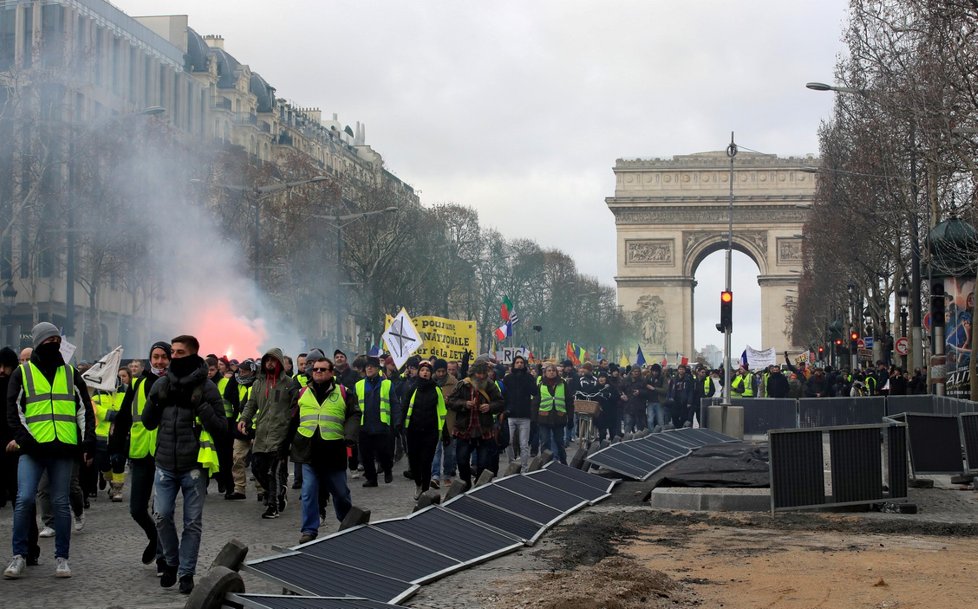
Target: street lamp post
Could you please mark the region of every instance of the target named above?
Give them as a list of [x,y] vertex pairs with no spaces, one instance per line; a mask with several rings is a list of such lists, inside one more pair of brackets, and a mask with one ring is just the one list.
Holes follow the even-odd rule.
[[[901,337],[906,337],[908,316],[907,303],[909,294],[906,281],[906,278],[904,278],[897,293],[898,304],[899,308],[901,323]],[[903,355],[901,358],[902,367],[907,368],[908,355]]]
[[[12,322],[12,315],[13,309],[16,303],[16,297],[18,293],[16,289],[13,285],[12,280],[8,278],[2,291],[2,297],[5,314],[5,338],[4,343],[9,346],[13,344],[14,326]],[[14,345],[15,349],[20,345]]]
[[[738,150],[734,140],[734,133],[731,131],[731,141],[726,151],[730,160],[729,179],[728,224],[727,246],[725,257],[725,292],[732,293],[732,241],[734,206],[734,160],[737,154]],[[724,377],[722,401],[722,406],[730,406],[731,360],[732,327],[724,324]]]
[[340,281],[342,255],[343,229],[354,222],[373,215],[398,212],[398,208],[393,206],[378,210],[337,216],[313,215],[308,217],[326,221],[336,230],[336,254],[337,276],[336,287],[334,291],[335,305],[335,334],[336,348],[340,348],[342,339],[342,317],[341,312],[343,307],[342,294],[343,285]]

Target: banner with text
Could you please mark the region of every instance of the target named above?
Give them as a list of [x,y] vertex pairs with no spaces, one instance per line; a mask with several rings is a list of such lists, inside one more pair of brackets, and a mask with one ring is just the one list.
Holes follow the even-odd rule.
[[[422,358],[427,358],[433,356],[448,360],[461,360],[466,350],[477,354],[477,329],[475,321],[461,320],[456,320],[433,316],[417,316],[412,318],[413,323],[424,343],[414,354]],[[390,327],[393,317],[387,314],[385,324],[385,331]],[[385,349],[389,351],[385,343]]]
[[496,360],[501,363],[507,365],[512,364],[515,357],[519,355],[528,360],[529,358],[529,350],[525,347],[504,348],[496,351],[495,354]]

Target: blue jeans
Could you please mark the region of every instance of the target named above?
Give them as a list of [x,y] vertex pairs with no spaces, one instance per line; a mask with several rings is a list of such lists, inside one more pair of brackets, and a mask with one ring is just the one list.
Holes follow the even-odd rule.
[[[156,472],[154,512],[155,510],[159,544],[168,567],[179,566],[178,576],[194,575],[197,562],[202,530],[202,515],[208,477],[201,467],[182,472],[174,472],[157,467]],[[181,490],[183,495],[183,524],[182,537],[178,538],[174,521],[176,497]]]
[[302,485],[301,490],[301,533],[317,535],[320,524],[319,488],[320,484],[324,485],[332,497],[334,510],[337,520],[342,521],[352,507],[351,493],[347,484],[347,474],[345,469],[336,471],[318,471],[310,464],[304,462],[301,466]]
[[479,476],[483,470],[489,468],[495,447],[495,441],[491,439],[477,439],[473,440],[460,438],[455,438],[455,456],[457,461],[459,477],[471,487],[473,474],[472,469],[472,458],[474,454],[476,467],[474,472],[475,478]]
[[664,426],[668,419],[668,414],[665,408],[661,403],[653,402],[648,405],[647,412],[647,417],[648,429],[652,430],[657,426]]
[[[441,442],[438,441],[431,469],[431,480],[442,480],[442,470],[445,478],[453,478],[456,474],[456,454],[454,442],[450,442],[448,446],[444,446]],[[444,466],[442,469],[442,458],[444,458]]]
[[69,505],[69,492],[74,464],[74,460],[69,458],[59,458],[37,459],[24,453],[19,459],[18,466],[17,497],[14,512],[14,522],[12,538],[13,554],[28,558],[28,536],[31,525],[31,519],[35,518],[35,506],[38,484],[42,475],[47,471],[49,482],[48,491],[50,495],[54,517],[55,541],[55,558],[69,558],[70,539],[72,524],[71,511]]
[[550,450],[559,463],[566,464],[566,453],[563,441],[563,436],[566,425],[555,425],[539,424],[540,446],[541,453],[545,450]]

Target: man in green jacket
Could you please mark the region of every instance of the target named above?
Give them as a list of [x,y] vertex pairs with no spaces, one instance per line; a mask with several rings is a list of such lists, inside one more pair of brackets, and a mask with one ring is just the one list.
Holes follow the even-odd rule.
[[299,384],[286,373],[284,355],[280,349],[272,348],[261,358],[261,372],[253,384],[250,396],[242,412],[238,427],[239,433],[245,433],[249,426],[254,425],[255,435],[253,450],[252,469],[257,481],[265,491],[264,498],[265,510],[261,517],[265,519],[275,519],[287,504],[287,462],[289,451],[289,428],[291,417],[291,407],[299,391]]

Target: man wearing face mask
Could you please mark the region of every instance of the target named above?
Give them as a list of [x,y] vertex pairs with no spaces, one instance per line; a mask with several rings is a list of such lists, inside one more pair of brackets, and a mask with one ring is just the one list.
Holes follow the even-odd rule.
[[[181,593],[188,594],[192,591],[202,529],[202,515],[208,478],[207,471],[216,459],[213,441],[208,442],[206,437],[217,438],[227,433],[223,401],[215,385],[207,377],[207,363],[198,355],[199,343],[194,336],[182,335],[171,340],[172,358],[165,374],[157,379],[150,390],[141,418],[146,430],[157,430],[155,457],[155,510],[158,539],[165,562],[160,582],[162,587],[172,587],[179,580]],[[178,538],[174,522],[175,506],[178,491],[183,493],[183,539]]]
[[158,575],[162,575],[165,564],[158,543],[156,523],[148,510],[154,482],[155,470],[156,431],[147,430],[142,423],[142,414],[145,409],[150,390],[157,379],[165,375],[170,362],[171,348],[169,343],[160,340],[152,345],[149,354],[150,368],[141,370],[141,374],[132,381],[117,415],[109,439],[110,453],[128,455],[130,466],[130,498],[129,507],[130,515],[143,531],[147,538],[147,545],[142,554],[141,561],[146,565],[156,559]]
[[50,495],[54,512],[56,577],[71,577],[71,571],[68,564],[71,528],[71,516],[68,496],[73,470],[79,459],[91,464],[95,446],[95,418],[84,380],[74,368],[64,362],[60,350],[61,336],[57,326],[43,321],[32,328],[33,352],[29,362],[20,366],[10,379],[7,394],[7,421],[13,435],[13,446],[8,445],[8,450],[19,450],[21,454],[18,469],[18,490],[15,508],[12,542],[14,558],[3,574],[7,578],[17,578],[22,576],[28,554],[28,537],[34,513],[38,482],[44,473],[48,475]]
[[261,372],[253,385],[251,395],[243,411],[237,428],[243,434],[253,423],[255,430],[252,466],[256,479],[265,491],[265,512],[260,516],[264,519],[275,519],[287,504],[287,462],[289,450],[288,431],[291,418],[291,406],[299,390],[299,384],[285,372],[283,353],[279,348],[272,348],[261,358]]

